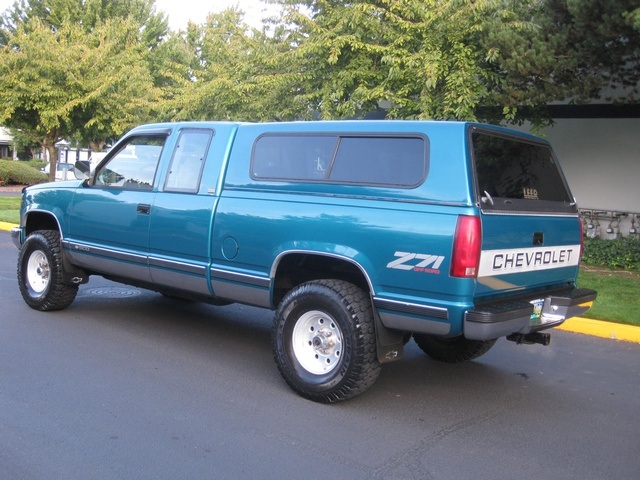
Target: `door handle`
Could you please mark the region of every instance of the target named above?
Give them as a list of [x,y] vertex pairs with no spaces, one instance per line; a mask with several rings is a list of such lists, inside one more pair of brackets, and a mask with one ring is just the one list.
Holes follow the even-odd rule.
[[150,213],[151,205],[147,204],[138,204],[137,207],[137,213],[140,214],[149,215]]

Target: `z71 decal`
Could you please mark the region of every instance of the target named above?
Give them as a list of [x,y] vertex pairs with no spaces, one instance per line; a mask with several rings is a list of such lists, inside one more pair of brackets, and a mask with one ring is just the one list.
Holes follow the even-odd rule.
[[413,253],[396,251],[394,255],[397,259],[392,261],[387,264],[387,268],[394,269],[435,274],[440,274],[440,266],[446,257],[442,256],[439,256],[427,254]]

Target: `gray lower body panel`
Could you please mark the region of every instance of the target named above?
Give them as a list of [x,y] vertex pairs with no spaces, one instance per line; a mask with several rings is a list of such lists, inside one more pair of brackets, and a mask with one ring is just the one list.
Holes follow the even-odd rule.
[[448,335],[451,329],[449,318],[448,309],[421,305],[404,302],[374,298],[374,303],[383,325],[389,329],[418,333],[426,333],[436,335]]

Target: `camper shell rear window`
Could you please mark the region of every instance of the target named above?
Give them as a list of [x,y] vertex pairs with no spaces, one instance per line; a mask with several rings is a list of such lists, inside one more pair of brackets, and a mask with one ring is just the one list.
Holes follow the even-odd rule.
[[427,173],[428,155],[428,139],[421,135],[399,136],[327,134],[265,134],[257,139],[253,148],[251,166],[251,177],[255,179],[275,181],[288,181],[370,185],[403,188],[412,188],[422,183]]
[[542,210],[546,211],[573,212],[577,209],[553,152],[547,143],[538,143],[514,136],[506,136],[473,128],[471,135],[471,144],[476,175],[478,194],[483,209],[491,210],[536,211]]

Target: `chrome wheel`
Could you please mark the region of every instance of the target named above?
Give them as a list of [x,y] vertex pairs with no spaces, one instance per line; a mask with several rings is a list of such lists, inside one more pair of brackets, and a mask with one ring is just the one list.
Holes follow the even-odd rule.
[[313,310],[303,314],[298,320],[292,332],[292,339],[294,355],[302,367],[309,372],[317,375],[329,373],[338,366],[342,353],[343,335],[337,323],[328,315],[320,311]]
[[49,284],[50,280],[50,274],[51,274],[49,262],[44,252],[40,250],[35,250],[29,257],[26,270],[26,276],[29,286],[34,292],[39,294],[45,291]]

